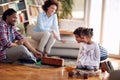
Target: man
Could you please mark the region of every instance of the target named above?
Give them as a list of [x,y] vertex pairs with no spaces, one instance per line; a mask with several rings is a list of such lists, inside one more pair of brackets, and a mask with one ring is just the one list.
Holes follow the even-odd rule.
[[13,9],[10,8],[8,9],[4,12],[2,16],[2,20],[0,22],[0,61],[3,62],[13,62],[19,60],[19,61],[23,61],[29,63],[34,63],[36,62],[36,58],[35,56],[37,55],[42,56],[40,52],[39,52],[31,46],[29,42],[16,30],[14,24],[15,26],[16,18],[17,20],[16,11]]

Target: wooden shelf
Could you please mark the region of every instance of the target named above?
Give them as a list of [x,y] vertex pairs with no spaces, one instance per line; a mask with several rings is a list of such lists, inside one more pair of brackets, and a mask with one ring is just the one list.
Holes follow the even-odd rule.
[[40,7],[41,9],[42,5],[38,5],[32,4],[28,6],[31,7]]
[[62,29],[59,30],[61,35],[73,35],[73,31],[61,30]]

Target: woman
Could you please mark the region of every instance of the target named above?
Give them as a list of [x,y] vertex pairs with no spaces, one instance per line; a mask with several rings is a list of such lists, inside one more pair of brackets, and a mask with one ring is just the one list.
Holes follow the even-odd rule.
[[36,33],[32,34],[32,38],[38,41],[39,41],[39,45],[37,49],[38,50],[42,53],[43,53],[43,56],[47,56],[48,52],[49,54],[52,47],[56,40],[56,39],[61,41],[64,42],[64,40],[61,40],[59,31],[58,26],[58,22],[56,13],[58,9],[58,3],[56,1],[52,0],[46,0],[46,1],[42,7],[43,11],[43,13],[40,13],[38,16],[36,29],[35,27],[34,32]]

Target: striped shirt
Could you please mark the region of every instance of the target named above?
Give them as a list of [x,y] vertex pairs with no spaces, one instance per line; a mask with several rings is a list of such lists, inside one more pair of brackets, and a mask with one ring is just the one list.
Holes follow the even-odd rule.
[[20,40],[24,38],[15,28],[15,26],[8,25],[5,21],[1,20],[0,23],[0,60],[7,58],[6,57],[6,53],[5,52],[6,48],[9,48],[10,47],[12,42],[11,41],[11,35],[12,33],[12,37],[13,41],[18,40]]
[[100,51],[100,61],[102,61],[106,59],[107,59],[108,55],[108,52],[106,48],[105,48],[100,44],[98,44]]

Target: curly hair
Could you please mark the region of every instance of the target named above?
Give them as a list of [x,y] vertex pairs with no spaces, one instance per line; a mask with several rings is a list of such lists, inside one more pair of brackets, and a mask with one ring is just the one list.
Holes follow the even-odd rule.
[[81,36],[82,32],[84,28],[85,27],[79,27],[75,29],[73,33],[74,34],[80,36]]
[[90,37],[94,36],[93,35],[93,28],[88,28],[82,27],[78,27],[78,28],[74,30],[73,34],[80,36],[82,35]]
[[55,0],[46,0],[43,6],[42,5],[42,9],[46,12],[47,12],[49,6],[50,7],[52,5],[56,5],[57,7],[56,13],[58,11],[59,3]]

